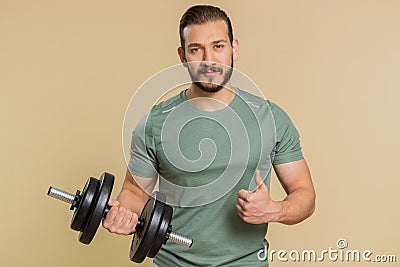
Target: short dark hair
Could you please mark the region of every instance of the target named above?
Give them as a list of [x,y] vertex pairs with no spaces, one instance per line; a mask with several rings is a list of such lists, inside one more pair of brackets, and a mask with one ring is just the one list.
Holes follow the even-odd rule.
[[183,30],[189,25],[197,24],[201,24],[209,22],[218,20],[222,20],[226,22],[228,29],[228,34],[231,45],[233,41],[233,34],[232,25],[230,19],[224,11],[218,7],[213,6],[209,5],[195,5],[186,10],[186,11],[182,16],[180,22],[179,28],[180,40],[182,48],[184,49],[185,42],[183,34]]

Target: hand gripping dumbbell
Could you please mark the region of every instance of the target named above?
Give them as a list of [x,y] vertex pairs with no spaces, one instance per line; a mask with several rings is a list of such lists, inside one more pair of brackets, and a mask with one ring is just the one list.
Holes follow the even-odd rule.
[[[89,177],[81,194],[78,189],[75,195],[53,187],[49,187],[48,195],[55,198],[71,204],[70,210],[75,210],[71,222],[71,228],[76,231],[79,231],[79,241],[85,244],[89,244],[92,240],[103,218],[105,218],[110,209],[108,203],[114,182],[114,176],[108,173],[103,173],[100,179]],[[132,242],[130,253],[130,259],[135,262],[140,263],[147,257],[153,258],[158,252],[162,245],[169,241],[185,246],[191,247],[193,240],[176,233],[172,232],[171,220],[173,212],[171,207],[165,204],[165,196],[159,192],[154,192],[151,197],[146,203],[138,220]]]

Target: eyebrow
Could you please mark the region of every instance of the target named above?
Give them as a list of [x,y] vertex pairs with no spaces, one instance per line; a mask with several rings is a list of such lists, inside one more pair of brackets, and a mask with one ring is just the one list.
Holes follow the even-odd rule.
[[[202,45],[201,43],[190,43],[189,45],[188,43],[188,48],[193,47],[203,46]],[[221,40],[217,40],[210,42],[213,44],[221,43],[225,43],[228,42],[224,39],[219,39]]]

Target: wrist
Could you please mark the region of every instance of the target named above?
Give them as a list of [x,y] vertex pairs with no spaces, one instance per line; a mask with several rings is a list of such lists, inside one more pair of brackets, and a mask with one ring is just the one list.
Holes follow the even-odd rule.
[[274,201],[275,211],[275,216],[273,216],[273,220],[270,222],[277,222],[281,223],[285,221],[286,219],[287,212],[288,206],[287,208],[288,204],[286,201],[276,201],[275,203]]

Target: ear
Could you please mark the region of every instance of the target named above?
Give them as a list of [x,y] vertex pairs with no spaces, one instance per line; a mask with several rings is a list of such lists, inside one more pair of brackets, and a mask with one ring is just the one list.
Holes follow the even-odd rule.
[[184,66],[187,61],[185,56],[185,52],[183,48],[182,47],[178,47],[177,52],[181,62],[182,64],[183,62]]
[[234,39],[232,43],[233,55],[233,59],[235,62],[238,58],[239,54],[239,43],[238,39]]

